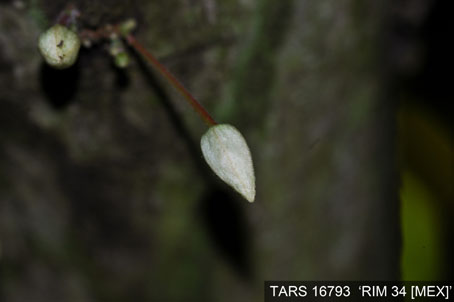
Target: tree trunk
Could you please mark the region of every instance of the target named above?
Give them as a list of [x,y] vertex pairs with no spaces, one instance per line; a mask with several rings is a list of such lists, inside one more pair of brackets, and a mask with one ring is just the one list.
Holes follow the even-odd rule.
[[220,1],[212,0],[190,1],[79,1],[82,26],[91,28],[133,17],[138,21],[137,38],[175,74],[219,122],[235,125],[245,136],[253,155],[257,184],[257,199],[251,205],[219,180],[202,159],[198,141],[207,128],[178,94],[141,58],[135,54],[128,69],[116,69],[102,44],[81,51],[77,64],[66,70],[54,70],[44,64],[37,50],[37,37],[64,7],[65,1],[31,1],[0,3],[0,300],[5,301],[31,301],[40,298],[46,301],[152,301],[159,300],[212,301],[262,301],[264,280],[382,280],[399,278],[400,234],[394,151],[394,109],[388,97],[382,62],[385,11],[382,1],[341,0],[301,1]]

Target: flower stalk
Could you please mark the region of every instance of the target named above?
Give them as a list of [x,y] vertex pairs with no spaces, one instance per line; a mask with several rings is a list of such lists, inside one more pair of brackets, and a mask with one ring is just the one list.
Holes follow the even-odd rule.
[[124,46],[124,40],[132,48],[146,59],[168,82],[174,86],[199,115],[209,128],[201,139],[201,147],[204,158],[216,175],[243,196],[248,202],[253,202],[255,198],[255,175],[250,150],[242,134],[233,126],[226,124],[218,124],[213,118],[197,100],[169,70],[157,60],[155,56],[146,49],[131,33],[136,25],[135,20],[132,19],[117,25],[107,25],[96,30],[84,29],[77,33],[67,27],[77,28],[76,20],[80,14],[76,8],[71,6],[59,16],[59,23],[40,36],[39,48],[47,63],[56,68],[63,69],[71,66],[76,61],[81,42],[85,47],[89,47],[94,43],[104,40],[109,41],[109,53],[115,60],[117,67],[122,68],[127,67],[129,59]]
[[140,42],[138,42],[132,34],[128,34],[125,38],[129,45],[132,47],[152,64],[182,95],[200,116],[205,123],[209,126],[217,125],[217,123],[205,109],[179,81],[173,75],[170,71],[157,60],[153,54],[152,54],[142,46]]

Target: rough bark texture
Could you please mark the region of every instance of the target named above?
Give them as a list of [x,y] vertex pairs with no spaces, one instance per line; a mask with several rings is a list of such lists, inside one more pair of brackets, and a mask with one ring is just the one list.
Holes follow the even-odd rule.
[[383,1],[340,0],[298,1],[251,0],[149,1],[92,0],[78,2],[84,26],[93,27],[131,17],[139,21],[137,36],[182,81],[219,121],[235,125],[247,139],[253,155],[257,181],[257,201],[251,205],[218,180],[203,161],[198,141],[206,128],[183,99],[138,57],[127,70],[116,70],[102,46],[81,51],[77,65],[62,72],[45,66],[36,48],[38,36],[65,5],[65,1],[35,0],[0,3],[0,301],[94,301],[145,301],[164,300],[197,301],[262,301],[263,280],[342,279],[397,279],[399,275],[399,241],[397,187],[394,169],[394,121],[383,78],[380,55],[384,15]]

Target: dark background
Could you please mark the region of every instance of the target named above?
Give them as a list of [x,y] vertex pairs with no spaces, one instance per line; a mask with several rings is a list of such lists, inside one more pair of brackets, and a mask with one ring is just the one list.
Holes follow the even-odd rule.
[[38,35],[52,24],[68,2],[62,1],[0,1],[0,301],[262,301],[264,280],[440,280],[453,279],[453,168],[451,51],[450,1],[258,0],[74,1],[81,12],[80,27],[93,29],[133,17],[138,23],[136,37],[184,83],[219,122],[235,125],[246,138],[252,151],[257,181],[257,199],[251,205],[214,176],[202,158],[198,142],[207,128],[178,94],[147,63],[131,51],[132,62],[127,69],[116,68],[103,43],[81,51],[77,63],[67,70],[57,71],[45,65],[37,50]]

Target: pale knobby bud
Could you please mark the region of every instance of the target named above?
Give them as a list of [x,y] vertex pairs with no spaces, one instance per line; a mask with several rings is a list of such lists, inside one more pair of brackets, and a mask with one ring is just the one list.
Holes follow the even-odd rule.
[[250,151],[245,140],[239,131],[233,126],[226,124],[221,124],[210,127],[208,131],[202,136],[201,143],[201,148],[205,159],[214,172],[224,181],[246,198],[249,202],[253,202],[255,198],[255,179],[253,166]]
[[77,58],[80,47],[80,40],[77,34],[66,27],[59,24],[52,27],[40,35],[39,40],[39,49],[46,62],[53,67],[59,69],[67,68],[73,65]]

